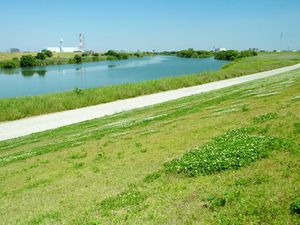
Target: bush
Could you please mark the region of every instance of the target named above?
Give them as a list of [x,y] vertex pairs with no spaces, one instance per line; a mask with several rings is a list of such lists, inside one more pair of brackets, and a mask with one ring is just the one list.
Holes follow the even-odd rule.
[[84,52],[82,53],[82,57],[86,57],[90,55],[88,54],[90,53]]
[[139,58],[143,57],[141,53],[134,53],[134,56],[138,58]]
[[224,60],[234,60],[238,58],[239,52],[235,50],[230,50],[226,51],[221,51],[217,53],[216,52],[215,59]]
[[97,57],[99,56],[99,53],[93,53],[92,56]]
[[53,53],[49,50],[43,49],[45,50],[42,50],[41,54],[42,52],[46,57],[50,57],[49,58],[53,56]]
[[118,53],[112,50],[107,51],[104,55],[107,56],[113,56],[117,57],[118,55]]
[[258,54],[257,52],[248,50],[239,52],[240,51],[233,50],[230,50],[226,51],[222,51],[215,54],[215,59],[224,60],[234,60],[247,57],[256,56]]
[[257,52],[249,50],[245,50],[247,51],[241,51],[238,56],[238,58],[242,58],[247,57],[256,56],[259,54]]
[[37,54],[35,58],[41,60],[45,60],[46,59],[46,55],[44,53],[41,52],[37,53]]
[[8,69],[16,68],[18,65],[16,60],[9,60],[4,62],[3,61],[2,67]]
[[300,215],[300,196],[294,200],[290,206],[291,213]]
[[236,130],[231,130],[222,135],[215,138],[209,143],[203,146],[186,153],[179,158],[174,160],[164,165],[167,171],[187,174],[189,176],[195,176],[199,174],[205,175],[230,169],[236,169],[249,164],[255,160],[269,156],[273,150],[284,146],[283,142],[276,138],[270,137],[251,135],[249,129],[234,129]]
[[75,55],[74,58],[75,63],[79,64],[80,63],[82,62],[82,57],[79,55]]
[[36,62],[35,63],[35,58],[31,55],[23,55],[20,60],[20,66],[23,67],[31,67],[35,66]]
[[182,50],[177,52],[177,56],[185,58],[204,58],[211,57],[212,55],[212,53],[208,51],[203,50],[199,50],[197,51],[191,48],[187,50]]
[[93,56],[92,59],[94,61],[99,61],[100,60],[99,56]]
[[108,56],[107,58],[108,60],[123,59],[127,59],[129,58],[129,54],[127,53],[119,53],[112,50],[110,50],[103,55]]

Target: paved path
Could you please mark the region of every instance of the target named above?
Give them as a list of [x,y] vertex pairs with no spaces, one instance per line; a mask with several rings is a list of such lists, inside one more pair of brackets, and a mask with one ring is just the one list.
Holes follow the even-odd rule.
[[296,69],[300,68],[300,64],[281,68],[273,70],[235,78],[213,82],[206,84],[162,92],[154,94],[136,97],[128,99],[92,106],[77,109],[54,113],[32,117],[19,120],[0,123],[0,141],[6,140],[56,128],[89,120],[106,116],[121,112],[152,105],[193,95],[239,84],[246,82],[271,76]]

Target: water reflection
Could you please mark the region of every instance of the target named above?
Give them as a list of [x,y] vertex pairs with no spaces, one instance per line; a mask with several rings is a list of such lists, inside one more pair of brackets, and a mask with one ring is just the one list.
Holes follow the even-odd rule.
[[43,69],[39,70],[33,69],[23,69],[22,68],[21,73],[24,77],[30,77],[36,74],[41,77],[44,77],[46,75],[47,71]]
[[216,70],[228,62],[212,59],[214,58],[198,59],[187,59],[168,56],[155,56],[136,59],[120,60],[95,62],[78,64],[71,64],[55,66],[36,67],[30,68],[0,69],[0,98],[20,96],[28,96],[49,93],[61,92],[74,89],[76,87],[83,89],[86,88],[96,88],[96,87],[128,83],[159,79],[164,77],[177,76],[205,71]]
[[20,75],[20,74],[25,77],[30,77],[34,75],[42,76],[42,77],[46,75],[47,71],[46,69],[42,69],[24,68],[15,68],[11,69],[0,69],[0,74],[9,75]]

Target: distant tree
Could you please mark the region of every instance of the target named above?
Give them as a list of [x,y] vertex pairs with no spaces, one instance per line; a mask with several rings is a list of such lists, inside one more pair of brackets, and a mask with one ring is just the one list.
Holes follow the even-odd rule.
[[177,56],[185,58],[202,58],[211,57],[212,55],[212,53],[208,51],[203,50],[199,50],[197,51],[191,48],[190,49],[178,51],[177,54]]
[[119,54],[116,52],[112,50],[107,51],[104,55],[107,56],[111,56],[118,57]]
[[92,54],[94,57],[98,57],[99,55],[99,53],[94,53]]
[[238,58],[239,54],[239,52],[235,50],[230,50],[226,51],[221,51],[217,53],[216,52],[215,59],[224,60],[234,60]]
[[51,56],[52,58],[53,54],[50,50],[43,49],[45,50],[42,50],[42,52],[45,56],[50,58]]
[[83,57],[89,56],[89,53],[87,52],[83,52],[82,54],[82,58]]
[[240,52],[238,57],[241,58],[255,56],[258,54],[256,51],[248,50],[244,50],[246,51],[242,51]]
[[35,58],[31,55],[23,55],[20,60],[20,66],[23,67],[30,67],[35,66]]
[[46,55],[44,53],[41,52],[37,53],[37,54],[35,58],[41,60],[45,60],[46,59]]
[[82,62],[82,57],[79,55],[75,55],[74,57],[75,63],[79,64],[80,63]]

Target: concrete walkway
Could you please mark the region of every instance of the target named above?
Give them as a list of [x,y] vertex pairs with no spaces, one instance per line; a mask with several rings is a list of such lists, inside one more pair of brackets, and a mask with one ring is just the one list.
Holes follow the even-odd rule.
[[92,106],[77,109],[54,113],[38,116],[7,122],[0,123],[0,141],[6,140],[23,136],[64,126],[110,115],[121,112],[152,105],[193,95],[214,90],[231,86],[254,80],[263,78],[300,68],[300,64],[281,68],[273,70],[235,78],[213,82],[206,84],[174,90],[143,96],[136,97],[128,99]]

